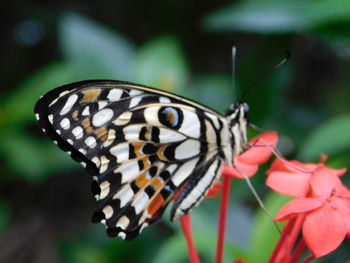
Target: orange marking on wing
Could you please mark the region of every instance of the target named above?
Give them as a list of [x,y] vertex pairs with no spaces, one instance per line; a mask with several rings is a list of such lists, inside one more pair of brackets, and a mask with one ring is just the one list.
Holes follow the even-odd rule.
[[97,100],[101,92],[101,89],[88,89],[90,90],[86,90],[82,91],[83,95],[84,95],[82,99],[81,98],[81,102],[92,102]]
[[157,191],[162,188],[164,187],[164,186],[163,182],[156,177],[155,177],[151,180],[150,185],[154,186],[155,190]]
[[134,148],[134,151],[137,157],[141,157],[145,155],[141,152],[141,150],[145,143],[141,142],[137,142],[132,144]]
[[102,140],[103,141],[107,140],[108,134],[107,135],[107,130],[105,126],[103,126],[95,130],[94,131],[94,132],[98,139]]
[[87,133],[92,133],[93,131],[93,127],[92,129],[89,117],[86,117],[82,122],[82,124],[85,129]]
[[141,173],[136,179],[136,181],[137,185],[141,188],[143,188],[149,183],[149,179],[147,179],[146,174],[146,172]]
[[72,118],[76,121],[78,121],[78,110],[75,110],[72,114]]
[[150,216],[153,216],[163,205],[165,201],[162,195],[161,194],[157,194],[150,203],[147,208],[147,211]]
[[151,128],[150,127],[146,127],[145,135],[144,136],[147,140],[151,140]]
[[163,155],[165,154],[163,154],[167,146],[168,145],[162,145],[157,151],[157,155],[160,160],[167,161],[167,158]]
[[144,169],[144,170],[148,170],[150,168],[151,164],[147,156],[145,156],[141,159],[139,160],[143,161]]

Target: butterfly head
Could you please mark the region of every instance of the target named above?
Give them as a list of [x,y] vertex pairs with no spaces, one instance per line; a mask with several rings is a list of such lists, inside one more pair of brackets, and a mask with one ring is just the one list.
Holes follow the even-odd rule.
[[250,119],[250,112],[248,104],[239,102],[232,104],[226,113],[226,118],[228,119],[232,136],[232,144],[234,156],[236,156],[241,152],[242,148],[242,146],[246,144],[247,142],[246,127],[249,123]]

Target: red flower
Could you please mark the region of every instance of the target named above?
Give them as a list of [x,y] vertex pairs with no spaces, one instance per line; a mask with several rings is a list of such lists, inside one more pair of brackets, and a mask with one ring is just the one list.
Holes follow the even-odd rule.
[[316,169],[320,167],[324,167],[329,174],[333,174],[337,176],[341,176],[345,173],[346,169],[339,169],[339,170],[326,167],[324,164],[326,160],[326,156],[321,154],[320,162],[319,164],[309,163],[304,164],[300,162],[294,160],[292,161],[276,159],[273,162],[270,168],[267,172],[268,176],[266,184],[275,191],[288,196],[299,197],[305,197],[310,190],[310,180],[311,176]]
[[216,197],[219,191],[220,192],[222,189],[222,185],[220,180],[216,180],[211,187],[205,196],[205,197],[209,198],[210,197]]
[[252,145],[249,149],[245,151],[234,159],[234,167],[224,167],[222,173],[224,175],[235,177],[241,179],[243,179],[242,173],[248,177],[252,177],[257,171],[259,166],[264,163],[271,157],[272,151],[276,146],[278,139],[277,132],[267,132],[262,134],[255,137],[248,142],[248,145]]
[[[289,220],[298,216],[305,216],[302,227],[303,238],[308,248],[311,250],[315,257],[319,257],[327,254],[336,249],[341,243],[347,235],[350,235],[350,192],[340,181],[339,176],[345,173],[346,169],[338,170],[329,168],[322,164],[314,166],[307,164],[310,168],[317,167],[309,174],[303,171],[296,172],[292,175],[288,174],[293,172],[285,172],[289,186],[285,182],[281,184],[276,183],[276,178],[270,180],[269,185],[278,190],[283,185],[290,189],[283,192],[287,194],[297,196],[298,198],[289,202],[283,206],[276,216],[275,220],[280,221]],[[300,180],[303,189],[298,191],[292,183],[296,183],[295,176],[299,177],[304,176],[308,180]],[[270,176],[274,173],[282,173],[284,172],[276,172],[270,169]],[[279,163],[273,167],[281,167]],[[276,176],[282,178],[282,174]],[[306,168],[305,164],[300,167]]]

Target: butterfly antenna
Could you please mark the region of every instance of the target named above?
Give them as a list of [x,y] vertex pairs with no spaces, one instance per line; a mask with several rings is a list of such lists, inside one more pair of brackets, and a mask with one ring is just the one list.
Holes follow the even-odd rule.
[[232,62],[232,80],[231,78],[232,84],[233,89],[234,87],[235,92],[236,100],[239,101],[240,96],[238,88],[236,84],[236,71],[235,73],[236,65],[236,53],[237,49],[235,44],[232,40],[231,42]]
[[290,56],[290,52],[288,51],[286,51],[286,54],[283,60],[282,60],[276,65],[272,68],[263,73],[263,74],[254,80],[244,91],[243,96],[242,94],[242,99],[245,98],[245,97],[249,92],[256,84],[257,83],[265,78],[269,75],[274,71],[278,69],[282,66],[289,60]]

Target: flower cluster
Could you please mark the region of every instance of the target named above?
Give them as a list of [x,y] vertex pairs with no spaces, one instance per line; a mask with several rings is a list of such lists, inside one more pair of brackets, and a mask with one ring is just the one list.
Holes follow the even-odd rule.
[[[275,221],[289,221],[284,226],[282,233],[269,259],[269,263],[290,263],[297,262],[306,248],[311,251],[311,255],[302,262],[308,262],[312,259],[326,255],[337,249],[346,237],[350,238],[350,190],[341,182],[340,177],[346,173],[346,169],[333,169],[325,165],[327,157],[322,155],[319,163],[302,163],[298,161],[289,161],[281,157],[275,158],[267,172],[266,185],[278,193],[296,198],[283,205],[275,217]],[[254,138],[248,142],[250,148],[235,158],[234,167],[224,167],[222,173],[222,183],[216,183],[206,196],[213,196],[221,190],[221,204],[219,216],[218,239],[216,259],[216,263],[222,263],[222,257],[227,211],[230,188],[230,179],[251,177],[258,171],[259,165],[267,162],[276,147],[278,137],[275,132],[268,132]],[[190,215],[185,215],[180,221],[187,241],[191,263],[200,263],[199,258],[195,249],[191,233]],[[233,263],[248,262],[242,259],[234,259]]]

